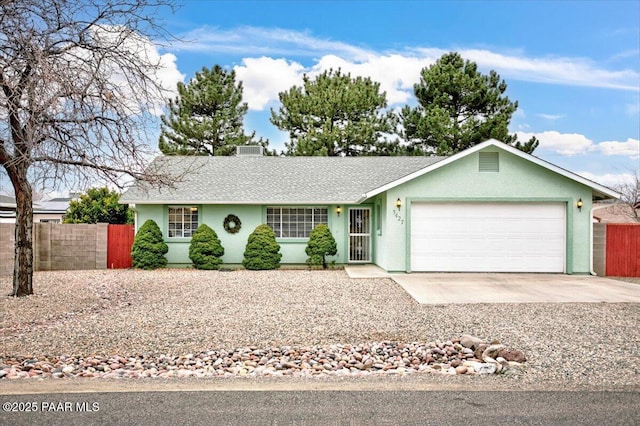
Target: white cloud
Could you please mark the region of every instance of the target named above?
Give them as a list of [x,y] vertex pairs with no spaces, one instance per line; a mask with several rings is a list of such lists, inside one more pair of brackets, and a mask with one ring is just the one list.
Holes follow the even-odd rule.
[[489,68],[494,69],[504,78],[532,82],[618,89],[639,92],[639,88],[637,82],[640,78],[640,73],[630,69],[617,70],[613,71],[601,68],[594,61],[585,58],[565,57],[533,57],[505,55],[487,50],[463,49],[458,51],[464,58],[475,62],[482,68]]
[[[368,48],[314,36],[310,33],[287,29],[244,26],[228,29],[206,26],[194,30],[180,37],[186,40],[192,40],[173,45],[173,49],[211,54],[230,54],[255,58],[260,56],[279,57],[298,57],[311,58],[314,63],[309,70],[340,66],[356,75],[370,76],[380,82],[383,89],[387,91],[390,103],[401,102],[419,78],[420,69],[433,63],[444,54],[452,50],[432,47],[409,47],[397,50],[390,49],[377,51]],[[481,69],[495,69],[503,78],[540,83],[612,88],[636,92],[640,91],[637,82],[640,78],[640,73],[631,69],[608,70],[591,59],[571,57],[529,57],[522,54],[503,54],[484,49],[461,49],[455,49],[466,59],[476,62]],[[271,77],[277,80],[278,74]]]
[[596,174],[591,172],[585,171],[581,171],[576,173],[585,178],[610,188],[615,188],[635,181],[635,177],[633,174],[629,173],[611,174],[613,173],[600,174]]
[[335,55],[327,55],[321,58],[313,68],[314,73],[320,73],[326,70],[341,68],[343,72],[349,73],[353,76],[369,77],[374,81],[380,83],[381,91],[386,92],[387,101],[390,105],[407,103],[409,99],[413,97],[413,85],[419,81],[421,69],[429,64],[422,59],[392,54],[383,56],[371,55],[363,62],[355,62],[346,60]]
[[242,60],[242,64],[234,67],[238,80],[243,82],[243,97],[251,110],[264,110],[270,102],[278,100],[278,93],[286,90],[295,85],[300,85],[305,68],[299,63],[282,59],[275,59],[267,57],[259,58],[246,58]]
[[[207,26],[201,27],[181,36],[184,41],[171,46],[178,51],[189,51],[207,54],[230,54],[243,56],[242,64],[234,67],[245,88],[245,99],[252,110],[261,110],[277,99],[278,92],[300,83],[303,72],[313,76],[331,68],[339,68],[356,76],[370,77],[381,84],[381,90],[386,92],[389,105],[404,104],[413,99],[413,85],[419,81],[421,69],[433,63],[450,50],[431,47],[414,47],[393,51],[378,51],[338,41],[317,37],[310,33],[287,29],[244,26],[228,29]],[[504,78],[526,81],[557,84],[612,88],[639,92],[637,83],[640,73],[634,70],[606,70],[590,59],[553,57],[528,57],[521,54],[501,54],[489,50],[467,49],[457,49],[462,56],[477,63],[483,69],[495,69]],[[281,59],[291,57],[310,58],[312,62],[305,65],[291,60]],[[540,114],[543,118],[554,120],[562,117],[558,115]],[[169,62],[175,64],[175,58]]]
[[[124,100],[122,104],[129,109],[131,114],[138,114],[141,109],[146,109],[156,116],[161,115],[167,99],[177,95],[177,83],[183,81],[185,76],[178,70],[175,55],[171,53],[160,54],[157,45],[145,36],[131,31],[125,27],[113,26],[104,26],[94,30],[94,36],[98,40],[102,39],[107,46],[122,50],[124,55],[139,56],[142,69],[139,71],[144,73],[158,84],[158,91],[141,81],[139,76],[131,75],[129,65],[115,57],[106,57],[101,65],[101,71],[107,73],[109,80],[112,84],[111,90],[115,95]],[[79,48],[73,52],[76,56],[85,60],[85,66],[94,67],[91,57],[92,53]],[[90,72],[83,76],[76,78],[92,78],[93,67]],[[103,90],[97,86],[96,91]]]
[[372,52],[367,49],[337,41],[315,37],[306,32],[277,28],[270,28],[247,26],[242,26],[226,30],[217,27],[203,26],[185,34],[180,37],[184,41],[173,45],[176,50],[198,52],[249,55],[299,56],[312,57],[333,54],[358,60],[367,58]]
[[562,155],[570,155],[584,154],[595,151],[607,156],[627,156],[631,158],[636,158],[640,157],[640,140],[629,138],[625,142],[615,141],[606,141],[595,143],[582,134],[574,134],[560,133],[556,131],[548,131],[536,133],[516,131],[519,141],[523,142],[527,141],[534,136],[540,141],[540,148],[552,151]]
[[424,64],[415,58],[397,58],[393,56],[373,56],[364,62],[356,63],[348,61],[335,55],[326,55],[321,58],[311,67],[305,67],[297,62],[267,57],[242,59],[242,64],[234,67],[238,80],[243,81],[244,93],[244,99],[252,110],[263,110],[271,103],[278,100],[278,93],[286,90],[293,86],[302,84],[302,76],[306,73],[312,78],[330,69],[341,69],[343,73],[349,73],[354,77],[360,76],[369,77],[373,80],[380,83],[381,91],[386,92],[388,105],[406,104],[413,96],[413,84],[419,80],[419,74]]
[[562,155],[569,155],[584,154],[595,149],[594,142],[580,134],[565,134],[554,131],[546,131],[537,133],[520,132],[516,132],[519,141],[525,142],[534,136],[540,141],[540,148],[556,152]]
[[547,120],[554,121],[565,117],[565,115],[557,114],[550,114],[540,113],[535,115],[537,115],[537,116]]
[[632,158],[638,158],[640,155],[640,140],[636,139],[628,138],[627,141],[622,142],[618,141],[607,141],[598,143],[597,146],[598,150],[604,155],[609,156],[617,155],[622,156],[628,156]]

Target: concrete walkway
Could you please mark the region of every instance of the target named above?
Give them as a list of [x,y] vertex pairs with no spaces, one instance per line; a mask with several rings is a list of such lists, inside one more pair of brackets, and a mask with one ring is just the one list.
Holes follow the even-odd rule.
[[351,278],[391,278],[419,303],[423,304],[482,303],[580,303],[601,302],[616,303],[623,302],[640,303],[640,285],[605,278],[586,275],[540,274],[458,273],[413,273],[409,274],[397,273],[390,274],[374,265],[349,265],[344,268]]

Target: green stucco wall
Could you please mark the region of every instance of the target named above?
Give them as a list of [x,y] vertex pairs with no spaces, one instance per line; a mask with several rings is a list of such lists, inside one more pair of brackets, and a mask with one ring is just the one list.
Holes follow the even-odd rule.
[[[215,230],[225,250],[225,254],[222,259],[225,264],[242,264],[244,250],[249,236],[257,226],[266,222],[266,207],[258,205],[196,205],[199,209],[199,224],[205,223]],[[153,219],[159,226],[169,247],[167,255],[169,266],[190,266],[191,262],[188,256],[190,238],[168,238],[168,205],[151,205],[137,204],[136,208],[136,226],[140,227],[146,220]],[[294,264],[305,263],[307,258],[305,251],[308,239],[277,239],[281,247],[282,258],[281,263],[286,264]],[[330,258],[329,261],[335,260],[337,264],[345,262],[344,232],[343,225],[345,215],[341,214],[339,218],[336,212],[336,206],[329,206],[329,225],[338,244],[338,255]],[[223,229],[223,221],[228,214],[236,215],[242,222],[241,230],[235,234],[230,234]]]
[[[566,205],[567,228],[566,267],[566,273],[589,273],[589,232],[592,189],[588,187],[494,146],[489,146],[484,151],[499,152],[500,171],[496,173],[478,171],[478,152],[471,154],[404,184],[400,185],[367,200],[361,205],[341,205],[342,213],[336,214],[336,205],[304,206],[309,207],[328,207],[329,225],[338,245],[338,255],[330,259],[339,264],[348,262],[348,213],[350,207],[370,207],[372,212],[372,262],[389,271],[410,271],[410,256],[411,204],[417,202],[479,202],[483,201],[502,202],[560,202]],[[240,264],[249,234],[259,225],[266,222],[266,206],[250,205],[200,205],[200,223],[206,223],[218,233],[225,251],[223,262],[229,264]],[[158,223],[169,246],[168,261],[171,266],[187,266],[191,264],[188,257],[189,239],[167,238],[167,205],[140,205],[136,206],[138,227],[147,219],[153,219]],[[306,239],[279,239],[283,264],[300,264],[306,261]],[[242,222],[242,229],[236,234],[229,234],[223,228],[223,219],[230,214],[238,216]],[[576,207],[576,201],[581,198],[585,202],[580,212]],[[397,209],[395,203],[399,197],[402,203],[401,209]]]
[[[588,187],[521,158],[495,147],[487,147],[484,152],[499,151],[500,171],[496,173],[478,171],[478,153],[471,154],[411,181],[387,191],[383,208],[386,224],[383,235],[379,239],[377,258],[380,266],[389,271],[409,271],[411,202],[469,202],[484,201],[517,202],[533,201],[564,202],[567,206],[567,224],[566,273],[589,273],[589,231],[592,190]],[[584,204],[580,212],[576,207],[576,201],[581,198]],[[398,197],[402,200],[402,206],[399,211],[395,206],[395,201]]]

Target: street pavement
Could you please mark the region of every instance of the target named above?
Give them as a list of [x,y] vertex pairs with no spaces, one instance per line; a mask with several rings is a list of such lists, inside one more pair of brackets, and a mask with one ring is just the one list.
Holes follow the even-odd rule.
[[298,391],[202,391],[84,393],[54,393],[2,395],[3,411],[0,415],[0,425],[125,425],[306,425],[323,424],[376,425],[380,424],[401,425],[537,424],[546,425],[632,425],[640,423],[640,393],[631,391],[412,391],[405,390],[361,391],[310,390]]

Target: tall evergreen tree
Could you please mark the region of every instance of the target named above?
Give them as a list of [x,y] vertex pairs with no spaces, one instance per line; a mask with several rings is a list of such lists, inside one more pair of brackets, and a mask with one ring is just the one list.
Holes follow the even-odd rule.
[[[167,116],[162,116],[162,129],[159,141],[159,148],[165,155],[230,155],[234,153],[237,145],[246,144],[252,140],[254,135],[244,135],[243,118],[248,109],[247,104],[242,101],[243,91],[242,82],[235,83],[235,71],[226,71],[216,64],[212,70],[205,67],[187,84],[178,83],[178,96],[173,100],[169,100]],[[265,145],[269,144],[261,139],[258,143]]]
[[64,219],[64,223],[99,223],[120,224],[133,223],[133,213],[127,204],[119,204],[120,194],[114,190],[110,190],[105,187],[100,188],[91,188],[77,200],[71,200]]
[[290,141],[286,145],[288,155],[350,156],[375,154],[377,145],[382,136],[392,130],[391,117],[382,110],[387,106],[386,92],[380,92],[380,85],[369,78],[356,77],[352,78],[350,74],[343,74],[339,69],[326,71],[312,80],[306,74],[303,78],[303,87],[295,86],[278,95],[282,105],[278,111],[271,110],[271,122],[281,130],[289,131]]
[[453,52],[444,55],[434,64],[421,70],[421,81],[413,86],[419,105],[414,108],[407,106],[401,111],[401,121],[407,143],[406,149],[408,154],[426,154],[451,155],[491,138],[502,141],[528,153],[532,153],[539,144],[535,137],[523,144],[517,141],[516,135],[510,135],[508,129],[511,118],[518,105],[517,101],[513,102],[504,94],[507,88],[506,84],[495,71],[491,70],[489,75],[483,75],[477,69],[477,64],[462,58],[459,53]]

